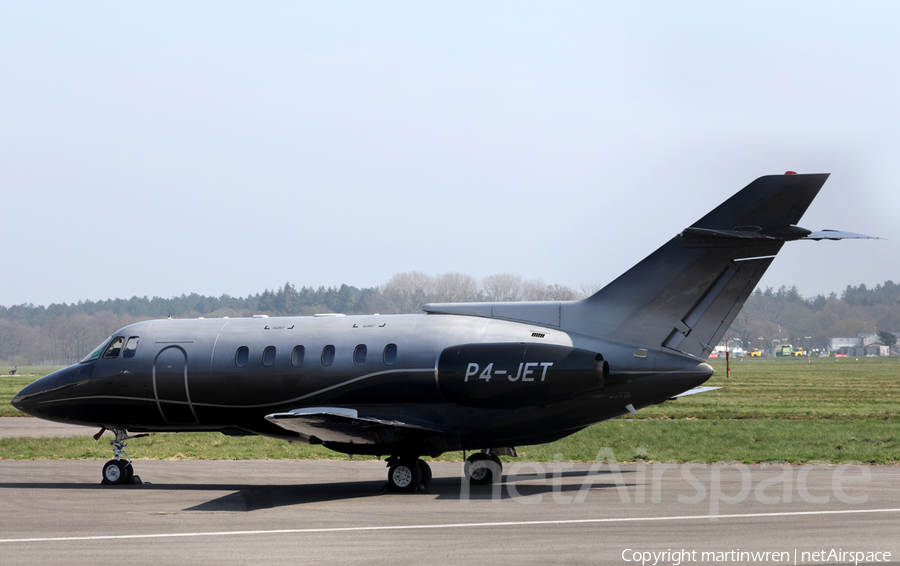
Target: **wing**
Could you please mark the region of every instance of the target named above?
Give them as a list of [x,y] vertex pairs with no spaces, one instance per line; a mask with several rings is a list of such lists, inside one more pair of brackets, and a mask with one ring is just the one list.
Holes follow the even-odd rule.
[[269,421],[287,430],[293,431],[309,437],[312,443],[324,442],[333,443],[372,444],[392,444],[411,438],[420,438],[427,435],[444,432],[438,429],[400,421],[369,417],[361,417],[356,409],[331,407],[297,409],[284,413],[269,414],[265,418]]

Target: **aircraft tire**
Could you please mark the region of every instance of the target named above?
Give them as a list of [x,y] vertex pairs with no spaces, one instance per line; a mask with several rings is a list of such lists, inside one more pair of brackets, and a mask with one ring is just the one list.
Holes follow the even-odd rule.
[[405,493],[409,493],[414,491],[420,486],[422,478],[422,471],[415,460],[400,460],[390,466],[388,476],[388,490],[392,492]]
[[419,468],[421,472],[421,478],[420,483],[422,488],[427,489],[431,482],[432,478],[432,471],[429,465],[424,460],[419,459],[415,462]]
[[[497,457],[482,453],[475,453],[466,460],[464,467],[464,472],[466,477],[472,485],[487,485],[491,484],[501,476],[501,466]],[[495,478],[495,470],[497,478]]]
[[133,475],[133,471],[129,463],[121,460],[109,460],[103,467],[102,474],[103,478],[101,483],[107,485],[121,485],[126,484]]

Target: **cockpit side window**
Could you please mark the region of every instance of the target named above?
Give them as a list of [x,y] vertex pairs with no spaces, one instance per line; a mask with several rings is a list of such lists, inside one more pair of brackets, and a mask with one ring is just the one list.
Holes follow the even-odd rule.
[[98,359],[112,338],[113,337],[108,337],[99,345],[87,356],[81,360],[81,364],[82,363]]
[[134,358],[139,339],[136,335],[128,338],[128,340],[125,345],[123,354],[123,358]]
[[122,349],[125,339],[121,336],[116,336],[110,343],[103,355],[103,359],[113,359],[118,357]]

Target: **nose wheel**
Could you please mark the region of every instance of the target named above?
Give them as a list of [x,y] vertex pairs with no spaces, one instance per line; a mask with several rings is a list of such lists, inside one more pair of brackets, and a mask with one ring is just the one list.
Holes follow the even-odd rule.
[[132,462],[123,460],[110,460],[103,466],[102,477],[102,484],[109,485],[120,485],[134,483],[134,476]]
[[[106,485],[134,485],[142,483],[141,479],[135,475],[132,463],[124,449],[128,445],[124,442],[130,439],[148,436],[147,434],[141,434],[133,436],[128,436],[126,429],[111,429],[116,438],[109,440],[114,452],[114,458],[105,463],[102,470],[102,477],[101,484]],[[103,428],[93,437],[97,441],[107,429]]]

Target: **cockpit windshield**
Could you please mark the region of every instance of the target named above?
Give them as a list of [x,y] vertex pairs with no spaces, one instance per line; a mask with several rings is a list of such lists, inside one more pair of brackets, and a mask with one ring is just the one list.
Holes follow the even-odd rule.
[[82,359],[80,363],[82,363],[98,359],[101,355],[110,341],[113,337],[111,336],[106,339],[92,351],[89,355]]

